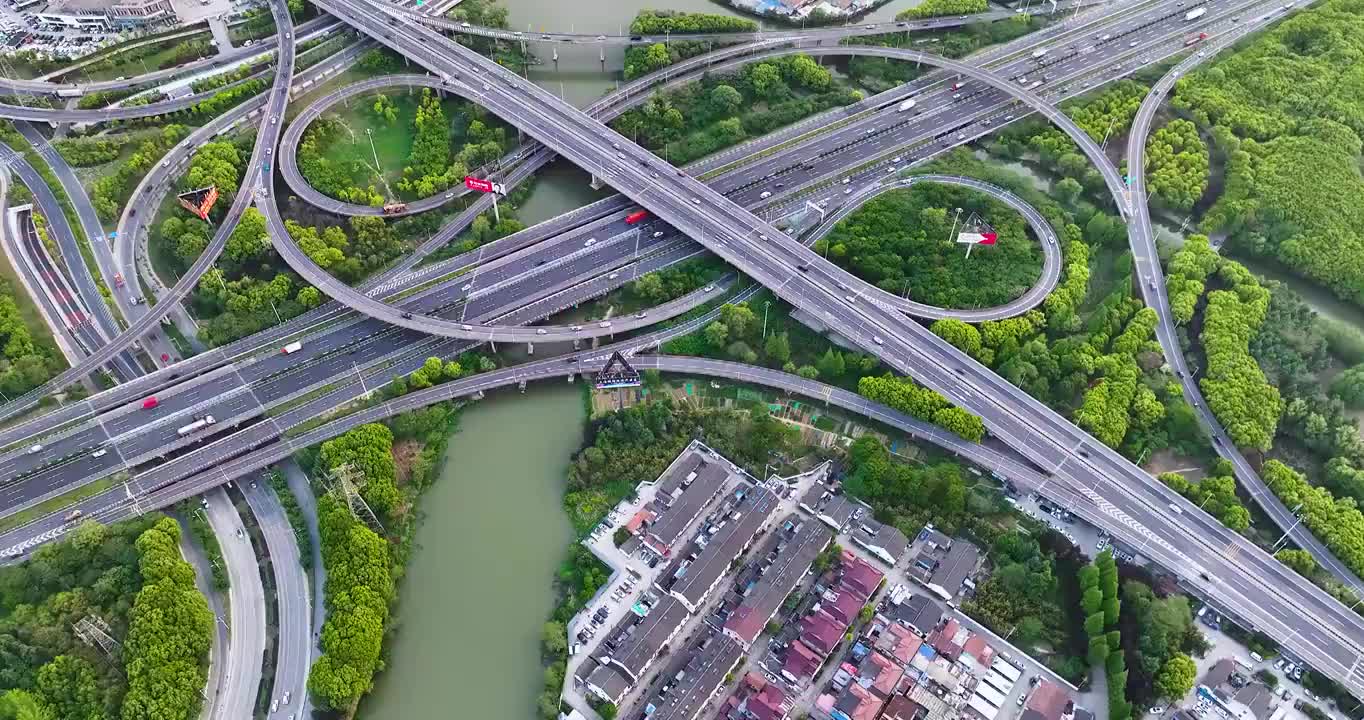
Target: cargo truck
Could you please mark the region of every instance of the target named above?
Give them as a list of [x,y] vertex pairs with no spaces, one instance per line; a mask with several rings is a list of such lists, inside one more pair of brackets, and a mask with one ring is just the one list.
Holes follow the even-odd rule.
[[303,346],[299,340],[285,345],[282,349],[282,353],[287,355],[301,350]]
[[207,415],[189,424],[178,429],[178,433],[182,438],[203,429],[216,423],[216,419],[211,415]]
[[398,202],[386,204],[381,208],[384,215],[391,215],[401,213],[407,209],[407,204],[405,203]]
[[1191,46],[1200,42],[1207,38],[1207,33],[1200,33],[1187,39],[1184,46]]
[[1201,17],[1206,14],[1207,10],[1206,8],[1200,7],[1186,13],[1184,19],[1187,22],[1194,20]]
[[907,99],[900,103],[898,108],[898,112],[904,112],[911,109],[916,106],[916,101],[913,99]]
[[1037,50],[1032,53],[1032,58],[1036,59],[1044,57],[1048,51],[1045,47]]

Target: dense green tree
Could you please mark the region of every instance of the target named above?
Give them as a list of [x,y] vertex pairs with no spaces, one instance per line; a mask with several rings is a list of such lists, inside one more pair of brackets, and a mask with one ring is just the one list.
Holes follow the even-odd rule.
[[1147,183],[1152,193],[1169,206],[1181,210],[1190,210],[1206,191],[1209,174],[1209,156],[1207,146],[1200,137],[1196,126],[1188,120],[1176,119],[1152,134],[1147,143]]
[[318,458],[317,472],[324,474],[344,465],[349,465],[363,480],[362,496],[375,512],[383,514],[393,509],[399,501],[399,494],[395,484],[395,468],[392,453],[393,436],[391,431],[383,425],[372,423],[360,426],[340,436],[322,444]]
[[1312,577],[1316,570],[1317,566],[1315,559],[1308,551],[1296,549],[1284,549],[1275,553],[1275,558],[1305,577]]
[[1179,702],[1192,688],[1197,674],[1197,668],[1193,660],[1188,655],[1178,654],[1168,659],[1155,680],[1155,691],[1158,696]]

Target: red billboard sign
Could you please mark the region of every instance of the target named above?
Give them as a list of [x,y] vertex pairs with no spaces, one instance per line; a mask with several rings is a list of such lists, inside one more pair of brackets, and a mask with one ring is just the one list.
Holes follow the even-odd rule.
[[494,191],[494,185],[491,181],[477,178],[470,176],[466,176],[464,183],[468,189],[486,193]]

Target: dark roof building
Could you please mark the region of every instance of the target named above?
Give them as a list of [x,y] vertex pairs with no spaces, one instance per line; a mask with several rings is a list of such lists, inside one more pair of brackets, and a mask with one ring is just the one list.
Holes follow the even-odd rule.
[[761,571],[757,579],[744,589],[744,596],[739,606],[731,613],[722,630],[748,648],[780,607],[787,595],[795,589],[813,561],[830,541],[833,535],[818,522],[803,520],[791,525],[798,517],[792,516],[774,538],[776,545],[767,557],[758,561]]
[[595,669],[588,675],[585,684],[589,691],[606,701],[614,704],[618,703],[632,684],[631,680],[621,673],[618,668],[606,665],[596,665]]
[[945,599],[951,599],[960,592],[963,584],[974,572],[980,561],[980,551],[970,542],[957,539],[948,539],[936,530],[925,529],[920,535],[921,544],[908,571]]
[[725,677],[743,655],[744,650],[735,640],[721,634],[715,634],[700,650],[692,652],[686,666],[677,673],[659,681],[659,692],[651,696],[645,708],[645,713],[653,720],[693,720],[704,708],[707,702],[724,681]]
[[923,708],[908,697],[903,695],[895,695],[885,706],[882,713],[881,720],[920,720],[924,714]]
[[912,596],[902,602],[890,606],[887,611],[889,617],[904,626],[922,636],[926,636],[936,628],[942,617],[942,609],[936,602],[926,595],[921,594]]
[[893,526],[881,523],[871,518],[864,518],[852,534],[852,541],[879,559],[891,566],[895,566],[903,556],[908,548],[909,542],[902,532]]
[[659,555],[670,555],[674,544],[683,536],[705,507],[724,486],[731,474],[729,466],[709,456],[700,444],[692,443],[664,472],[658,483],[655,497],[647,509],[652,515],[643,529],[643,539]]
[[800,507],[836,531],[842,531],[859,511],[866,509],[841,494],[836,494],[821,484],[816,484],[801,498]]
[[778,503],[778,498],[766,488],[745,485],[740,491],[745,495],[733,511],[717,525],[715,531],[706,538],[704,546],[691,562],[680,566],[668,591],[691,612],[696,612],[709,594],[725,575],[731,563],[747,549]]
[[602,662],[619,669],[631,684],[638,682],[644,671],[654,660],[663,646],[667,644],[679,630],[689,613],[683,605],[671,597],[665,597],[656,603],[648,614],[619,631],[614,638],[617,646]]

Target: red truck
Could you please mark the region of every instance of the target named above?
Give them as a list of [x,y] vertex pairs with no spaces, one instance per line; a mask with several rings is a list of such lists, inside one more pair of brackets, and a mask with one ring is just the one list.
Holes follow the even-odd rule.
[[1208,37],[1207,33],[1197,33],[1199,34],[1190,37],[1186,39],[1185,46],[1191,46],[1204,40]]
[[153,409],[159,405],[159,401],[154,395],[145,399],[142,404],[142,409]]
[[399,202],[397,203],[390,203],[383,206],[382,209],[383,214],[390,215],[401,213],[407,209],[407,204]]
[[625,219],[626,224],[635,224],[648,217],[649,213],[643,210],[630,213]]
[[115,285],[120,288],[125,286],[125,282],[123,276],[119,273],[115,273],[114,278]]

